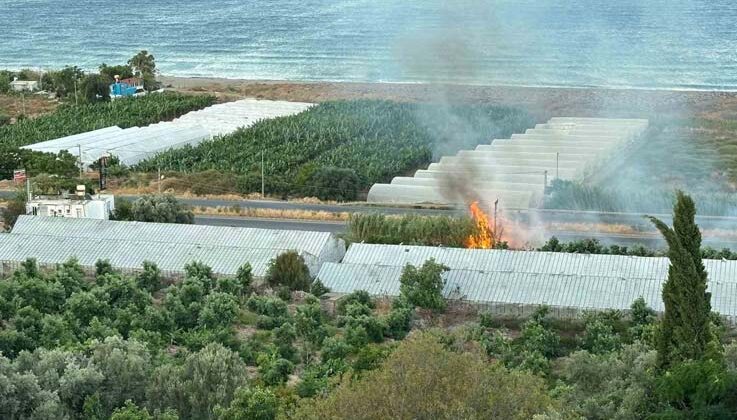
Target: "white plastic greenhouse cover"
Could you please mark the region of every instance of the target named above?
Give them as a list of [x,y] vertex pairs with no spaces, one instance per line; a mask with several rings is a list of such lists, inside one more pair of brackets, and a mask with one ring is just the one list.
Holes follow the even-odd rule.
[[117,156],[125,165],[132,165],[163,151],[188,145],[193,146],[217,136],[229,134],[243,127],[248,127],[261,120],[300,113],[314,105],[308,103],[247,99],[238,101],[219,104],[197,111],[193,111],[169,122],[162,122],[144,127],[134,127],[123,129],[116,126],[42,142],[22,147],[31,150],[55,153],[65,149],[75,156],[81,151],[82,162],[86,165],[90,165],[106,154]]
[[[407,264],[420,265],[431,258],[451,269],[527,273],[571,275],[631,279],[640,279],[663,280],[668,276],[669,259],[662,257],[647,257],[595,254],[556,253],[552,252],[471,249],[400,245],[384,245],[355,243],[348,249],[343,259],[343,263],[370,265],[403,267]],[[704,259],[704,263],[711,282],[726,283],[737,283],[737,261]]]
[[324,232],[301,231],[179,224],[133,222],[76,218],[62,218],[21,215],[16,222],[11,234],[27,235],[37,237],[77,238],[92,240],[99,239],[115,241],[156,243],[165,246],[173,244],[184,244],[210,246],[227,248],[295,250],[305,256],[309,255],[314,259],[311,269],[315,274],[321,263],[330,261],[335,262],[340,260],[345,252],[344,242],[330,233]]
[[[443,274],[445,282],[443,293],[445,297],[484,305],[539,306],[544,305],[560,309],[572,309],[576,311],[603,310],[628,310],[633,302],[641,296],[648,305],[660,313],[664,310],[661,294],[664,279],[611,277],[580,274],[539,273],[508,271],[487,271],[451,269]],[[321,269],[317,278],[334,293],[349,293],[363,289],[373,296],[399,296],[402,267],[375,265],[326,263]],[[737,318],[737,283],[711,281],[708,287],[711,294],[712,309],[734,322]]]
[[[290,249],[245,248],[209,245],[136,241],[14,234],[0,234],[0,263],[13,267],[29,258],[34,258],[38,263],[46,265],[61,264],[75,257],[83,268],[93,268],[98,260],[107,259],[114,268],[122,270],[134,270],[141,269],[144,261],[154,262],[161,271],[181,274],[186,264],[199,261],[211,267],[215,274],[224,275],[234,275],[241,266],[248,262],[252,267],[252,273],[257,277],[264,277],[270,261]],[[317,267],[313,256],[301,252],[308,266]]]
[[[547,124],[539,124],[522,134],[513,134],[510,139],[496,139],[485,145],[478,145],[475,150],[461,150],[454,156],[444,156],[437,162],[430,164],[427,169],[417,171],[414,178],[397,177],[389,184],[374,184],[369,192],[367,201],[381,203],[420,204],[426,203],[458,205],[467,205],[469,200],[495,201],[489,197],[484,197],[484,189],[505,192],[498,195],[500,207],[510,209],[524,209],[537,206],[541,201],[539,196],[549,182],[557,178],[567,180],[582,180],[592,173],[602,161],[618,151],[640,136],[648,126],[648,121],[641,119],[611,119],[562,117],[550,119]],[[460,178],[463,185],[473,186],[475,198],[446,192],[448,181],[453,180],[452,184],[457,185]],[[533,192],[532,200],[522,200],[514,193]],[[536,184],[538,188],[532,188],[530,184]],[[426,179],[432,179],[438,182],[434,183]]]

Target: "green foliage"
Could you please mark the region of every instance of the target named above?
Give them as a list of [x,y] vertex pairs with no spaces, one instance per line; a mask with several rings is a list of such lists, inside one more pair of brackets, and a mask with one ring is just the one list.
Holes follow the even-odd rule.
[[219,328],[226,327],[232,324],[236,318],[239,308],[238,303],[234,296],[230,294],[221,292],[212,292],[205,299],[204,304],[200,313],[199,323],[204,327],[209,328]]
[[355,170],[332,167],[321,167],[311,173],[303,188],[302,194],[306,196],[313,196],[323,200],[351,201],[356,199],[361,186],[361,182]]
[[348,311],[348,307],[353,306],[360,305],[367,308],[367,314],[370,314],[372,309],[375,308],[375,304],[373,300],[367,292],[363,290],[358,290],[340,298],[337,303],[336,308],[337,315],[347,315]]
[[13,79],[13,76],[11,72],[2,70],[4,71],[0,71],[0,94],[5,94],[9,92],[11,88],[10,83]]
[[665,309],[658,337],[658,351],[661,367],[667,367],[684,360],[698,360],[705,356],[709,342],[713,340],[711,329],[711,308],[710,301],[711,295],[707,290],[707,274],[701,258],[701,235],[698,227],[695,223],[695,204],[691,198],[679,191],[674,209],[674,225],[672,229],[656,218],[650,218],[653,223],[664,236],[669,246],[668,256],[671,263],[667,280],[663,287],[662,295]]
[[78,169],[75,164],[75,157],[65,152],[56,155],[17,149],[21,146],[89,131],[115,125],[125,128],[147,125],[161,121],[175,118],[193,110],[201,109],[214,103],[215,98],[210,96],[199,96],[165,93],[136,98],[121,99],[117,101],[75,105],[67,104],[58,107],[53,113],[30,119],[24,119],[11,125],[0,126],[0,178],[10,178],[13,169],[26,168],[29,174],[36,175],[44,173],[66,176],[73,175]]
[[581,341],[581,348],[585,349],[593,354],[601,354],[615,351],[619,349],[622,341],[620,336],[616,331],[611,318],[601,314],[589,314],[585,320],[585,329]]
[[143,269],[137,276],[137,280],[138,286],[152,293],[161,289],[163,285],[160,271],[156,265],[156,264],[149,261],[144,261],[142,265]]
[[452,419],[456,418],[475,419],[487,418],[528,419],[547,410],[552,404],[542,380],[526,373],[510,372],[497,366],[488,364],[468,352],[461,354],[446,350],[432,335],[424,334],[404,341],[399,346],[377,370],[366,373],[362,379],[355,381],[346,378],[339,387],[326,398],[304,401],[295,414],[295,418],[308,419],[327,419],[350,418],[354,419],[415,418]]
[[346,343],[345,339],[337,337],[328,337],[323,340],[322,347],[322,359],[327,361],[328,360],[334,359],[338,360],[343,359],[350,353],[351,347]]
[[386,326],[386,335],[395,339],[403,339],[409,331],[414,313],[414,307],[405,300],[407,299],[400,297],[396,297],[392,303],[392,308],[388,315],[383,319]]
[[87,102],[108,101],[110,97],[109,82],[107,78],[98,74],[87,74],[82,79],[79,88],[79,95]]
[[443,272],[449,269],[443,265],[435,263],[432,258],[423,264],[419,269],[409,264],[404,267],[400,280],[400,292],[411,305],[435,311],[441,311],[445,309],[446,303],[442,293],[445,283],[442,277]]
[[143,79],[145,89],[149,91],[158,89],[159,85],[155,78],[157,71],[154,56],[144,49],[135,55],[127,62],[128,66],[132,69],[135,76]]
[[114,217],[115,220],[122,220],[146,222],[169,223],[190,224],[194,224],[194,214],[177,200],[173,195],[164,194],[162,195],[148,195],[138,198],[129,206],[125,200],[122,200],[120,207],[116,206]]
[[164,410],[168,408],[174,408],[178,412],[182,419],[208,419],[212,418],[216,406],[228,406],[233,399],[235,391],[238,387],[246,385],[245,365],[237,354],[219,344],[211,344],[201,350],[186,357],[181,365],[165,364],[155,370],[148,393],[148,399],[152,407]]
[[316,346],[320,344],[326,336],[327,332],[324,326],[325,322],[319,302],[315,302],[297,306],[294,316],[296,332],[299,337],[311,343]]
[[314,280],[310,287],[310,293],[315,296],[318,297],[330,292],[330,289],[323,284],[319,278]]
[[110,66],[104,63],[102,63],[98,68],[99,74],[104,77],[108,84],[113,83],[116,75],[123,79],[130,78],[134,76],[132,68],[128,65],[114,65]]
[[21,190],[18,190],[11,200],[9,200],[6,207],[2,211],[2,218],[3,224],[7,229],[11,229],[16,221],[19,215],[26,214],[26,206],[27,196],[25,192]]
[[[544,207],[550,209],[559,209],[593,211],[641,213],[665,213],[670,209],[677,197],[672,190],[662,190],[643,185],[642,188],[634,188],[633,185],[640,187],[642,182],[635,184],[626,184],[622,187],[594,186],[576,182],[561,180],[552,180],[551,185],[551,194],[545,197]],[[707,191],[694,187],[694,197],[704,205],[703,214],[717,216],[732,216],[737,200],[732,192],[728,190]],[[681,184],[693,188],[694,181],[689,179]],[[704,183],[711,186],[715,184],[714,179],[709,179]],[[662,185],[669,185],[673,182],[664,183]],[[718,159],[708,160],[712,162]]]
[[[393,176],[407,172],[429,163],[434,150],[453,144],[456,148],[472,147],[491,138],[503,138],[529,127],[534,123],[528,114],[513,108],[477,106],[452,106],[409,104],[380,101],[339,101],[323,103],[297,115],[261,121],[249,128],[197,146],[168,151],[139,164],[136,168],[149,172],[155,171],[158,166],[165,170],[197,172],[213,169],[238,173],[238,191],[245,194],[261,191],[260,173],[262,151],[265,157],[266,193],[277,195],[312,195],[328,193],[325,187],[331,188],[333,199],[351,199],[357,179],[359,189],[364,189],[374,183],[387,181]],[[357,176],[324,168],[351,168]]]
[[288,251],[278,256],[270,262],[266,277],[267,282],[273,287],[280,286],[285,286],[292,290],[308,290],[311,282],[311,275],[303,257],[294,251]]
[[653,418],[674,419],[726,419],[733,418],[737,409],[737,400],[733,392],[737,386],[737,374],[725,370],[721,364],[712,360],[703,360],[699,361],[687,361],[674,367],[659,379],[656,388],[657,398],[668,406]]
[[279,399],[271,390],[260,387],[252,387],[241,387],[236,390],[234,397],[230,404],[227,408],[216,407],[217,418],[221,420],[272,420],[276,419],[279,407]]
[[561,377],[566,385],[560,385],[556,392],[561,395],[563,401],[580,416],[594,420],[646,418],[651,410],[649,396],[654,384],[653,372],[656,367],[656,353],[641,344],[624,346],[621,352],[615,352],[599,355],[595,355],[585,351],[575,352],[561,361]]
[[399,217],[368,213],[351,214],[348,229],[348,239],[353,242],[418,245],[455,247],[465,247],[465,242],[470,235],[474,234],[477,225],[469,218],[465,217],[431,216],[422,216],[410,214]]
[[287,380],[289,375],[293,371],[294,367],[293,363],[288,360],[279,357],[275,354],[269,355],[263,354],[258,357],[258,362],[260,376],[265,385],[274,386],[282,384]]
[[253,281],[252,267],[249,263],[245,263],[245,264],[238,268],[235,279],[239,282],[243,292],[250,290],[251,285]]
[[277,327],[288,321],[289,316],[286,302],[278,298],[259,296],[252,296],[246,303],[247,308],[251,311],[259,315],[257,322],[258,328],[272,329]]

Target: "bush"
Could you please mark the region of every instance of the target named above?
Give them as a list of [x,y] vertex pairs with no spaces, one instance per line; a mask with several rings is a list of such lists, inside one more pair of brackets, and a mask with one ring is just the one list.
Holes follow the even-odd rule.
[[328,337],[323,340],[322,347],[322,359],[324,360],[339,359],[337,360],[343,359],[349,354],[351,349],[350,347],[343,338],[335,337]]
[[264,383],[269,386],[274,386],[282,384],[286,382],[289,375],[294,370],[294,365],[288,360],[280,358],[275,355],[267,355],[263,354],[258,357],[258,361],[260,376]]
[[330,289],[323,284],[320,279],[315,279],[310,287],[310,293],[315,296],[318,297],[330,292]]
[[446,305],[445,299],[442,294],[445,283],[441,274],[449,269],[441,264],[436,264],[433,258],[424,263],[420,270],[408,264],[403,270],[400,280],[401,285],[400,288],[401,295],[405,297],[408,303],[419,307],[436,311],[440,311],[444,309]]
[[403,297],[397,297],[392,303],[392,308],[388,315],[385,318],[384,322],[386,326],[386,335],[392,338],[399,340],[403,339],[409,331],[413,315],[414,315],[414,309]]
[[356,199],[361,185],[360,180],[354,169],[348,169],[332,167],[321,167],[312,172],[309,177],[302,193],[304,196],[313,196],[323,200],[327,200],[348,201]]
[[344,296],[339,299],[336,305],[336,313],[339,315],[346,315],[347,307],[354,304],[358,304],[363,305],[369,309],[369,311],[375,307],[375,304],[373,300],[367,292],[363,290],[358,290]]
[[238,388],[235,392],[234,397],[227,408],[216,407],[215,412],[220,420],[275,420],[277,415],[279,406],[279,399],[271,390],[256,386],[256,387],[247,386]]
[[305,263],[304,258],[295,251],[289,251],[278,256],[271,261],[266,275],[267,282],[273,287],[282,286],[286,286],[291,290],[308,290],[311,282],[311,276],[308,268]]

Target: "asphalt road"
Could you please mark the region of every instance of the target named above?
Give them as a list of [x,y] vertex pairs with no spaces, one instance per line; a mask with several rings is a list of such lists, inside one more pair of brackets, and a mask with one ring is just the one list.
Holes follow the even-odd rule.
[[309,220],[266,219],[264,218],[250,218],[238,217],[216,216],[195,216],[195,224],[203,225],[224,226],[243,227],[267,229],[277,229],[311,231],[329,232],[338,234],[346,232],[346,222],[313,221]]

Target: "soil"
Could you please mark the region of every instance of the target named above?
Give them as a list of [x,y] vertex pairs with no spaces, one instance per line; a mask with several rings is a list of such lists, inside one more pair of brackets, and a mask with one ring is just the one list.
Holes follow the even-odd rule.
[[27,117],[33,117],[53,112],[58,105],[57,101],[49,99],[45,95],[27,94],[23,96],[19,94],[0,94],[0,115],[8,115],[12,121],[24,114]]

